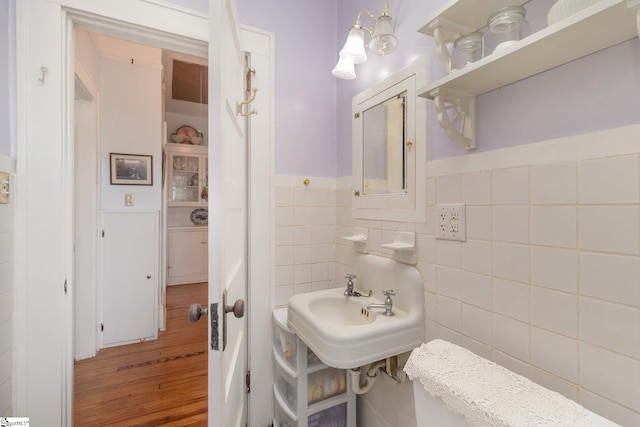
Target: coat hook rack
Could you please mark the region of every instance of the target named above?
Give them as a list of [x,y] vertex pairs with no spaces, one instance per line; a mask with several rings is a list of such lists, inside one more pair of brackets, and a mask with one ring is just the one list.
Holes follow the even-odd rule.
[[252,90],[252,95],[250,99],[245,101],[237,102],[237,115],[239,115],[245,117],[257,114],[257,111],[253,110],[250,111],[246,113],[243,112],[243,106],[246,105],[248,106],[250,104],[255,100],[258,89],[253,88],[255,89]]
[[41,77],[37,78],[39,82],[44,84],[45,82],[46,73],[48,72],[48,68],[44,66],[41,66],[40,69],[41,73]]

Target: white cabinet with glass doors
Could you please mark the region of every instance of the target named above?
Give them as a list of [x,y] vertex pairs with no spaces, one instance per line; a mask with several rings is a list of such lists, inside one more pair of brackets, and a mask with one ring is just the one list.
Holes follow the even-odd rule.
[[177,206],[194,207],[207,206],[208,198],[208,147],[169,143],[167,146],[167,200],[168,206]]

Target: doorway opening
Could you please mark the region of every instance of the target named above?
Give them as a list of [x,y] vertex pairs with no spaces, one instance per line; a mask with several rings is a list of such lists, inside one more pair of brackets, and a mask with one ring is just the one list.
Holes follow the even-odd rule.
[[[207,420],[207,322],[187,323],[188,304],[197,302],[207,307],[207,231],[200,218],[197,247],[192,248],[184,241],[180,256],[189,251],[200,255],[200,270],[188,274],[191,280],[172,280],[173,284],[191,283],[166,289],[171,275],[167,257],[172,251],[167,244],[168,230],[196,225],[192,220],[193,205],[184,200],[169,206],[176,198],[168,172],[173,165],[170,144],[185,152],[196,147],[203,156],[202,169],[206,170],[208,108],[201,103],[172,99],[166,88],[166,77],[171,78],[171,70],[166,67],[178,58],[183,62],[207,65],[207,45],[193,41],[187,49],[177,50],[135,42],[120,34],[116,37],[98,26],[85,24],[74,30],[75,87],[74,178],[75,207],[74,304],[74,412],[77,426],[96,422],[95,404],[112,410],[105,413],[104,423],[131,421],[136,417],[152,424],[172,418],[183,420]],[[136,310],[121,304],[132,296],[126,282],[114,299],[103,271],[120,271],[122,266],[111,268],[108,251],[121,252],[128,241],[155,240],[155,245],[150,245],[151,259],[143,285],[153,285],[156,289],[143,295],[147,303],[135,305]],[[153,181],[157,184],[151,188],[132,186],[113,187],[108,164],[103,163],[112,152],[151,156]],[[125,232],[118,245],[106,249],[102,239],[113,235],[105,216],[136,217],[150,214],[158,216],[150,236],[138,238],[139,226]],[[198,144],[178,144],[170,139],[178,127],[197,129]],[[207,176],[193,177],[199,171],[185,165],[182,175],[189,179],[185,186],[206,188]],[[118,319],[123,331],[106,340],[105,328],[114,328],[106,319]],[[152,334],[136,332],[133,326],[143,321],[150,322]],[[183,272],[193,267],[193,257],[186,256],[191,263],[175,270]],[[124,410],[123,402],[134,405],[131,413]],[[147,407],[146,401],[155,401],[161,408]],[[200,101],[205,88],[199,80]],[[127,220],[118,220],[116,224],[127,224]]]

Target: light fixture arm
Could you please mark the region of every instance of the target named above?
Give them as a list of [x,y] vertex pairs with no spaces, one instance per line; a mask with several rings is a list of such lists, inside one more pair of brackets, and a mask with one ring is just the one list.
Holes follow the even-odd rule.
[[[390,12],[389,3],[386,1],[383,9],[378,17],[370,11],[366,9],[364,9],[359,12],[355,21],[351,28],[356,30],[363,29],[369,33],[370,39],[373,37],[375,29],[374,28],[379,19],[386,17],[390,17]],[[361,19],[362,15],[369,16],[373,22],[373,25],[370,27],[363,26]],[[365,45],[369,45],[366,42]]]
[[[368,10],[364,9],[359,12],[355,21],[351,28],[352,29],[360,30],[361,29],[367,30],[368,34],[369,32],[370,39],[373,35],[373,30],[374,32],[373,26],[369,27],[363,26],[362,23],[361,18],[363,14],[365,14],[370,17],[373,21],[374,25],[377,20],[376,16],[371,12]],[[369,43],[364,43],[367,44]]]

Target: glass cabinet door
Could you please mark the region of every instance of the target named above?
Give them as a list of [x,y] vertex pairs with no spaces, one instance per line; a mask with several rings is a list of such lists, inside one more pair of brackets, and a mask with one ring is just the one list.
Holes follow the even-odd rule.
[[167,165],[167,201],[169,206],[180,206],[191,207],[206,206],[208,199],[208,157],[206,148],[198,147],[171,147],[168,152]]
[[169,201],[187,205],[198,205],[201,203],[200,196],[200,156],[196,155],[177,154],[173,154],[171,159],[169,183],[170,187],[169,196]]

